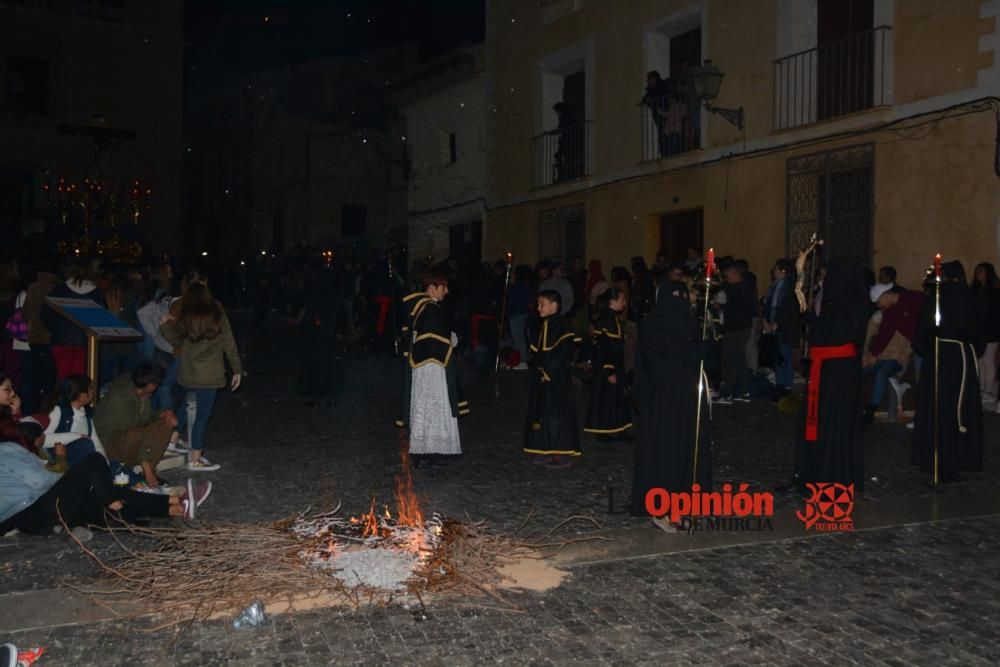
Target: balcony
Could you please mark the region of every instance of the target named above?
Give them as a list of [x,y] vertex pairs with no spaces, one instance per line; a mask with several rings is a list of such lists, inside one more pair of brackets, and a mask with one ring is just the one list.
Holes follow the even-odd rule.
[[645,97],[640,106],[640,116],[642,160],[649,161],[693,151],[701,148],[701,105],[691,91],[669,91],[658,97]]
[[532,187],[537,188],[570,181],[593,175],[593,161],[592,157],[593,139],[593,121],[586,121],[537,135],[531,139],[532,157]]
[[778,59],[774,61],[774,129],[780,130],[793,128],[850,114],[886,104],[887,48],[891,50],[891,26],[881,26],[848,37]]

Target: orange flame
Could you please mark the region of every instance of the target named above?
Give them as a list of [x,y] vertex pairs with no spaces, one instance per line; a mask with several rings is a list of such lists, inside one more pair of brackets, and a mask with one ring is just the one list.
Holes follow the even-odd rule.
[[[402,474],[395,477],[394,492],[397,506],[396,525],[422,528],[424,524],[424,518],[420,508],[418,499],[413,489],[413,485],[408,451],[404,442],[401,452],[402,466]],[[381,519],[392,520],[393,516],[386,505],[381,516],[375,511],[376,498],[373,497],[369,511],[359,516],[350,518],[350,524],[361,526],[363,537],[377,536],[381,532],[387,535],[391,530],[390,526],[385,526],[383,531]]]
[[425,521],[419,506],[419,502],[413,488],[408,450],[405,447],[401,449],[402,475],[396,475],[394,492],[397,504],[397,521],[399,525],[418,527],[422,527]]

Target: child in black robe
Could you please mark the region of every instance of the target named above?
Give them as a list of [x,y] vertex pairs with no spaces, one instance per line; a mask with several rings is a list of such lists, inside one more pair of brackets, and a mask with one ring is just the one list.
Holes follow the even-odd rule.
[[[936,425],[938,430],[937,454],[938,482],[960,481],[959,472],[978,472],[983,470],[984,441],[982,403],[976,362],[985,347],[983,318],[967,285],[964,269],[959,261],[951,261],[942,266],[943,281],[940,290],[940,326],[935,326],[935,289],[932,281],[921,312],[913,349],[923,359],[920,371],[911,461],[933,477],[935,452],[935,407],[937,411]],[[935,406],[935,337],[940,368],[937,378],[937,402]]]
[[531,346],[536,376],[531,386],[524,448],[524,452],[547,457],[541,461],[556,467],[564,467],[570,464],[561,457],[580,455],[579,434],[571,378],[571,367],[577,339],[560,313],[561,301],[559,293],[553,290],[544,290],[538,294],[538,311],[542,319],[537,341]]
[[589,404],[584,431],[597,435],[599,441],[632,441],[632,436],[625,432],[632,427],[627,391],[623,329],[617,316],[625,309],[625,295],[620,289],[610,287],[597,298],[597,316],[594,321],[592,334],[593,344],[592,362],[593,378]]

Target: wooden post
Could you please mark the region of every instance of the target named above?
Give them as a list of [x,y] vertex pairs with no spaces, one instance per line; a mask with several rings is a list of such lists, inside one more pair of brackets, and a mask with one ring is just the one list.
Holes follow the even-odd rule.
[[[99,381],[98,337],[90,333],[87,337],[87,358],[86,362],[87,374],[95,384],[98,390],[100,386]],[[96,406],[99,392],[95,390],[92,405]]]

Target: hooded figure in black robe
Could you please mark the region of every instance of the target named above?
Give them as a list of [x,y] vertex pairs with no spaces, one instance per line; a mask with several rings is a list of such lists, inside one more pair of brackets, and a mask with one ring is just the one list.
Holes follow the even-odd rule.
[[935,337],[937,337],[940,368],[937,387],[938,471],[940,481],[955,481],[959,472],[977,472],[983,470],[983,420],[977,361],[982,354],[985,346],[982,316],[967,285],[964,269],[960,262],[954,261],[942,265],[942,284],[940,290],[940,325],[935,327],[935,289],[933,283],[922,307],[916,336],[913,341],[914,352],[922,357],[918,389],[914,433],[911,456],[912,463],[933,476],[934,470],[935,374]]
[[569,328],[565,318],[558,312],[543,319],[537,341],[531,345],[535,376],[530,389],[528,413],[523,450],[527,453],[552,457],[580,455],[580,436],[571,376],[572,361],[578,339]]
[[[607,308],[593,324],[593,351],[591,359],[593,371],[593,379],[584,431],[611,439],[628,437],[624,434],[632,425],[627,387],[627,371],[625,365],[625,354],[623,330],[616,313]],[[608,289],[615,297],[619,292],[614,288]],[[601,295],[605,302],[609,295]]]
[[[670,492],[690,491],[694,482],[700,484],[702,491],[710,491],[712,482],[711,442],[709,430],[710,406],[706,385],[699,393],[700,363],[708,346],[700,340],[691,311],[692,307],[687,288],[682,282],[666,281],[659,287],[655,307],[640,323],[634,387],[638,412],[638,439],[636,443],[630,513],[637,516],[647,516],[645,501],[649,489],[660,487]],[[699,399],[702,401],[696,475],[694,461]]]
[[863,352],[870,305],[862,267],[854,260],[840,259],[829,262],[823,285],[822,305],[818,317],[811,308],[806,314],[811,357],[805,397],[799,413],[796,431],[795,482],[798,487],[807,482],[834,482],[855,485],[856,492],[862,490],[864,482],[862,429],[863,385],[861,356]]

